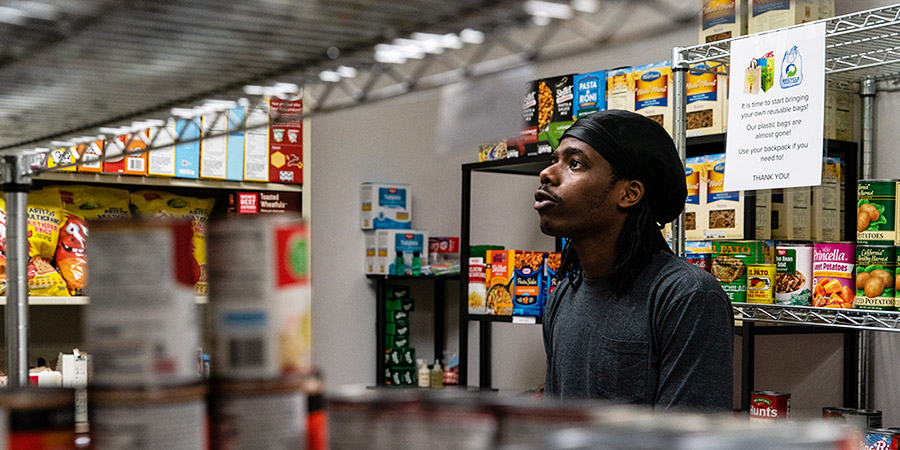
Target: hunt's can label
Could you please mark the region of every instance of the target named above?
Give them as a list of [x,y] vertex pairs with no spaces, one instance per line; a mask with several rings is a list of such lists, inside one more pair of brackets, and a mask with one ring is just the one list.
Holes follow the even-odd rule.
[[748,272],[747,279],[747,302],[754,303],[773,304],[775,301],[776,264],[754,264],[747,267]]
[[789,418],[790,408],[790,394],[770,391],[754,391],[751,396],[750,409],[750,421],[757,421],[784,420]]
[[870,429],[864,431],[862,450],[897,450],[900,443],[900,436],[896,431],[889,429]]
[[856,245],[852,243],[814,243],[813,268],[814,283],[813,288],[813,306],[844,309],[852,308],[855,295],[854,284],[855,286],[854,274]]
[[860,180],[858,184],[857,219],[857,243],[862,244],[887,245],[894,245],[897,239],[895,218],[896,212],[896,202],[897,180]]
[[809,244],[778,244],[776,248],[776,286],[775,295],[776,303],[784,305],[791,305],[808,306],[812,304],[812,296],[813,276],[812,272],[813,262],[813,246]]
[[895,309],[895,290],[896,254],[894,246],[881,246],[858,244],[857,250],[856,279],[855,283],[856,287],[854,307],[860,309],[891,311]]

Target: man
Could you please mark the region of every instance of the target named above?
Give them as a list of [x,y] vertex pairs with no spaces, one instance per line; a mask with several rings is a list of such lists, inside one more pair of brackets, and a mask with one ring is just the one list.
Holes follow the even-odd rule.
[[732,385],[733,319],[727,298],[713,276],[673,255],[660,231],[662,224],[673,221],[682,211],[686,195],[684,168],[670,137],[660,125],[644,116],[624,111],[601,111],[581,118],[563,135],[551,165],[540,173],[541,187],[536,191],[534,207],[539,214],[542,233],[567,239],[559,272],[560,282],[545,307],[543,328],[547,365],[545,396],[556,398],[595,398],[627,403],[648,404],[661,409],[724,411],[732,410]]

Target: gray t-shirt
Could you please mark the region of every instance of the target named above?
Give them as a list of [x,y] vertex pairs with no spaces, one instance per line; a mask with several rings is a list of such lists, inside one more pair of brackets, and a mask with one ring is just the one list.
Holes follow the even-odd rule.
[[658,252],[638,278],[627,295],[615,295],[612,278],[584,279],[577,288],[564,279],[555,290],[545,307],[543,328],[547,365],[545,395],[554,398],[588,398],[612,400],[616,402],[653,405],[661,410],[670,408],[711,411],[732,410],[733,318],[730,304],[718,283],[711,275],[668,252]]

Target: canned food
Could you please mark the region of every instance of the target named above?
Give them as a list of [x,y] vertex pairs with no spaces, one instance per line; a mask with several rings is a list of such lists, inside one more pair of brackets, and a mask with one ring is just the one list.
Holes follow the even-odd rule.
[[812,271],[813,263],[813,246],[809,244],[778,244],[776,248],[776,280],[775,299],[777,304],[808,306],[812,304],[812,297],[813,275]]
[[711,254],[686,254],[685,259],[690,263],[702,269],[707,272],[711,271],[710,270],[711,262]]
[[841,407],[823,407],[822,418],[826,420],[832,420],[841,422],[845,422],[844,413],[849,409]]
[[775,301],[774,292],[775,294],[776,269],[776,264],[754,264],[747,266],[748,273],[747,282],[747,302],[754,303],[773,304]]
[[159,449],[202,450],[208,449],[206,426],[205,386],[194,386],[148,390],[105,390],[91,389],[90,394],[90,421],[92,432],[92,443],[95,450],[114,449],[154,450]]
[[211,387],[209,408],[211,431],[212,450],[239,449],[301,449],[307,446],[307,389],[305,380],[297,378],[250,382],[214,382]]
[[766,256],[768,248],[764,241],[718,241],[713,243],[712,258],[710,271],[719,282],[731,302],[747,302],[747,265],[768,263]]
[[199,381],[197,350],[200,346],[198,311],[193,284],[192,226],[190,221],[163,221],[135,220],[131,221],[98,221],[90,223],[91,243],[87,250],[91,280],[86,290],[92,301],[85,309],[86,339],[92,355],[94,369],[92,381],[93,385],[113,388],[133,388],[147,386],[168,386],[189,384]]
[[280,216],[275,218],[233,219],[210,224],[208,240],[210,277],[210,304],[213,329],[213,373],[217,378],[252,380],[269,379],[306,373],[311,370],[310,319],[310,290],[308,264],[308,237],[306,225],[297,218]]
[[858,184],[857,219],[857,242],[861,244],[888,245],[894,245],[896,241],[896,226],[895,221],[897,180],[860,180]]
[[751,396],[750,407],[750,421],[784,420],[789,418],[790,410],[790,394],[771,391],[754,391]]
[[8,435],[7,442],[0,444],[0,448],[5,448],[3,444],[8,444],[10,450],[58,450],[75,448],[75,391],[70,389],[44,388],[7,388],[0,391],[0,431]]
[[881,246],[857,244],[857,255],[854,308],[864,309],[891,311],[895,309],[895,289],[896,259],[895,246]]
[[847,424],[860,429],[881,428],[883,425],[883,415],[882,411],[878,410],[850,409],[844,410],[844,418]]
[[898,443],[900,443],[900,436],[896,431],[888,429],[882,429],[869,429],[864,431],[863,441],[863,445],[861,448],[864,450],[894,450],[898,449]]
[[852,243],[815,243],[814,247],[813,262],[813,306],[833,308],[852,308],[855,295],[855,286],[854,274],[856,245]]

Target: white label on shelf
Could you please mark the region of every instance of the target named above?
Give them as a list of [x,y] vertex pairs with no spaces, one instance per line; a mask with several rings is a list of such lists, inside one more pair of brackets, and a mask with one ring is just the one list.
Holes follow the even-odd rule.
[[729,95],[729,125],[727,135],[724,186],[725,191],[731,191],[812,186],[821,185],[823,149],[824,111],[825,23],[811,23],[807,25],[738,39],[731,43],[731,79]]
[[536,317],[530,316],[513,316],[512,323],[515,324],[536,324]]

